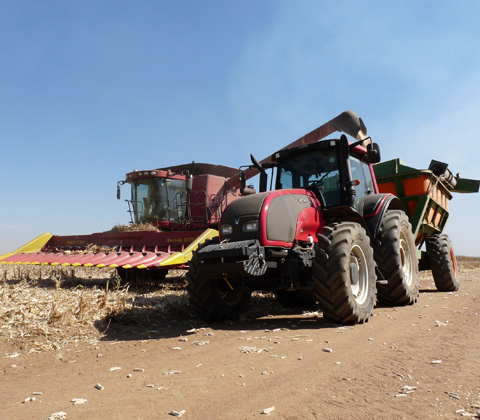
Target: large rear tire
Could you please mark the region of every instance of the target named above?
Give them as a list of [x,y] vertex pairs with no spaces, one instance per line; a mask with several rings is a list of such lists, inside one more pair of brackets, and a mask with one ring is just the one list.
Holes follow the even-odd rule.
[[438,291],[456,291],[459,289],[460,283],[458,276],[456,259],[452,244],[448,235],[444,234],[437,234],[431,236],[426,243],[426,247],[435,284]]
[[418,257],[414,238],[409,220],[405,213],[400,210],[390,210],[386,212],[374,245],[375,259],[383,278],[387,283],[377,285],[377,296],[380,303],[392,306],[413,304],[418,300],[420,284],[419,280]]
[[318,237],[318,242],[315,246],[315,257],[313,263],[313,278],[315,295],[323,311],[324,318],[339,323],[363,323],[368,321],[372,313],[375,302],[376,282],[375,265],[370,240],[364,229],[359,224],[351,222],[328,225]]
[[251,291],[245,290],[242,283],[241,279],[224,278],[212,279],[199,272],[198,263],[195,253],[189,264],[189,270],[186,276],[188,281],[187,288],[189,296],[189,303],[196,315],[206,322],[220,322],[226,320],[237,319],[247,311],[251,300]]

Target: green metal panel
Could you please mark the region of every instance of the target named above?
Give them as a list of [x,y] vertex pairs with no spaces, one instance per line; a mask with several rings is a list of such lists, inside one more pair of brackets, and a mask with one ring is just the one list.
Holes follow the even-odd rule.
[[478,193],[479,191],[480,181],[476,180],[469,179],[463,178],[457,178],[457,183],[455,187],[452,191],[454,192],[463,193]]
[[401,159],[397,158],[395,159],[383,162],[373,165],[376,177],[392,175],[404,172],[415,171],[416,169],[412,167],[407,166]]
[[[443,207],[433,198],[428,193],[434,188],[440,189],[449,201],[452,197],[445,185],[429,170],[418,170],[407,166],[399,158],[374,165],[374,169],[377,181],[380,187],[384,183],[393,183],[395,190],[395,194],[401,201],[409,218],[415,238],[421,232],[427,235],[427,237],[437,233],[441,233],[445,227],[449,214],[447,209]],[[425,194],[413,195],[406,194],[404,181],[411,180],[422,177],[423,174],[430,183],[430,187]],[[431,224],[427,219],[433,209],[433,221],[440,215],[438,226]],[[409,203],[415,203],[415,207],[412,214]]]

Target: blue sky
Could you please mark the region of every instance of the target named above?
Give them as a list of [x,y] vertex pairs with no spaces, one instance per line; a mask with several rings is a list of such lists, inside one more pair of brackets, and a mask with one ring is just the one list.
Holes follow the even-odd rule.
[[[116,182],[133,169],[148,169],[196,161],[222,164],[235,167],[249,163],[250,152],[261,159],[349,108],[357,112],[365,121],[370,136],[381,145],[383,160],[399,157],[412,167],[426,168],[432,158],[449,163],[453,173],[461,172],[464,177],[480,179],[480,167],[477,156],[480,142],[480,1],[321,1],[243,0],[239,2],[214,0],[182,1],[65,1],[7,0],[0,2],[0,166],[1,184],[0,253],[11,251],[45,231],[57,234],[80,234],[102,231],[129,220],[125,201],[116,201]],[[458,255],[480,256],[480,223],[477,217],[480,194],[455,195],[451,203],[451,215],[446,231],[452,238]],[[129,194],[124,186],[123,197]]]

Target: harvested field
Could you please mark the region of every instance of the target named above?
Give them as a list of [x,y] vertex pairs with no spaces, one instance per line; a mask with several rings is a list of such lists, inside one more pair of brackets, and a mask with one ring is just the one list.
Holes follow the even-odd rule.
[[245,419],[269,417],[289,420],[309,419],[407,419],[479,417],[480,403],[480,327],[480,258],[458,257],[462,285],[458,292],[438,293],[429,272],[422,273],[420,298],[416,305],[396,308],[377,307],[371,320],[363,325],[342,327],[325,323],[316,308],[286,309],[278,304],[272,294],[257,293],[253,300],[253,307],[243,321],[206,325],[190,315],[183,271],[171,272],[163,284],[123,284],[113,270],[79,268],[29,267],[0,266],[0,413],[8,419],[52,418],[53,414],[66,413],[64,419],[168,419],[180,414],[187,419]]
[[[87,342],[92,343],[104,336],[112,322],[120,328],[123,323],[127,331],[132,324],[144,328],[146,335],[154,323],[160,323],[173,317],[190,318],[187,294],[185,288],[186,283],[184,270],[172,270],[164,282],[153,284],[146,284],[140,281],[132,284],[123,284],[115,269],[76,267],[26,266],[5,266],[0,266],[0,274],[2,281],[0,292],[0,337],[10,343],[25,351],[40,351],[60,349],[71,343]],[[255,293],[254,302],[254,311],[268,305],[280,308],[272,294]]]
[[123,284],[114,269],[54,267],[44,266],[2,266],[1,273],[2,284],[0,294],[0,337],[26,351],[36,351],[60,349],[71,343],[86,342],[94,342],[102,337],[112,320],[119,321],[123,318],[135,319],[139,323],[144,323],[151,315],[160,320],[174,312],[186,312],[188,303],[184,287],[184,272],[179,270],[173,271],[166,282],[159,285],[145,284]]

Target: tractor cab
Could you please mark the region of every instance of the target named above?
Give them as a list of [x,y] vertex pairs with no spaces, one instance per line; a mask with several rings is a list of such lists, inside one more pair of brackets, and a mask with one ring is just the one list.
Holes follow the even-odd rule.
[[365,148],[359,143],[349,143],[346,137],[342,136],[339,140],[327,140],[277,152],[272,157],[276,167],[276,176],[275,189],[283,189],[300,188],[312,190],[323,205],[327,207],[340,206],[349,206],[360,210],[362,198],[378,192],[371,164],[376,161],[376,154],[378,154],[378,146],[369,146]]

